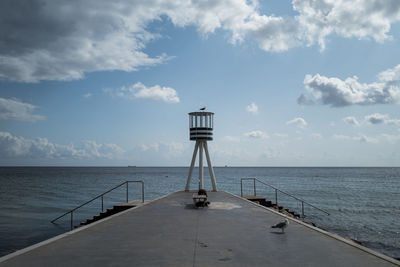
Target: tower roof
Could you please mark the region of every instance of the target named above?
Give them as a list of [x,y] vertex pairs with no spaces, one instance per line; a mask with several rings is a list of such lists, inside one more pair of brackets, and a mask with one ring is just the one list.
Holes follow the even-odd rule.
[[211,115],[215,114],[213,112],[199,111],[197,112],[193,112],[187,113],[190,115]]

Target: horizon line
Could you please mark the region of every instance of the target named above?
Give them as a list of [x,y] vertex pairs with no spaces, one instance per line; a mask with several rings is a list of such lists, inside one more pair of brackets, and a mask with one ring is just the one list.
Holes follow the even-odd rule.
[[[47,167],[52,168],[50,167],[58,168],[56,167],[62,168],[60,167],[71,168],[189,168],[190,166],[161,166],[154,165],[156,166],[146,165],[141,166],[129,165],[102,165],[104,166],[98,165],[0,165],[0,168],[22,168],[27,167],[25,168],[42,167]],[[213,168],[400,168],[400,166],[249,166],[231,165],[233,166],[227,165],[219,165],[217,166],[213,166]],[[195,168],[199,168],[196,165]],[[206,165],[204,168],[208,168]]]

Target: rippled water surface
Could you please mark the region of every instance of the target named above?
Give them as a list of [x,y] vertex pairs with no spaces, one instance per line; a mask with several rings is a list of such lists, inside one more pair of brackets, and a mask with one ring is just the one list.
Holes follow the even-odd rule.
[[[393,257],[400,258],[400,168],[264,168],[242,167],[222,167],[214,169],[219,189],[240,195],[240,177],[255,177],[307,201],[329,212],[329,216],[309,207],[305,207],[306,220],[312,221],[320,227],[343,236],[359,240],[366,246]],[[51,220],[72,208],[127,180],[143,180],[145,184],[145,199],[153,199],[171,192],[184,189],[189,168],[179,167],[84,167],[8,167],[0,169],[0,256],[25,247],[69,230],[70,220],[68,216],[54,224],[50,223]],[[94,215],[101,209],[101,203],[98,199],[74,214],[74,224]],[[125,186],[104,197],[105,208],[124,201],[126,197]],[[300,213],[302,208],[299,204],[283,194],[278,194],[279,203]],[[274,191],[258,183],[256,195],[263,195],[272,200],[276,197]],[[129,199],[140,199],[141,190],[139,185],[131,184],[129,190]],[[251,194],[253,189],[252,181],[244,181],[244,194]],[[209,177],[205,176],[205,187],[211,188]],[[196,179],[192,179],[192,188],[196,188]]]

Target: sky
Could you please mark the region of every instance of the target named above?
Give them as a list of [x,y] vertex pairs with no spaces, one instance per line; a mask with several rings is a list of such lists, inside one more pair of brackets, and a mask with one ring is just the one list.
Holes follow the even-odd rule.
[[6,0],[0,2],[0,166],[189,166],[195,143],[189,140],[188,113],[203,107],[214,113],[214,140],[208,143],[213,166],[400,166],[400,2],[396,0],[281,0],[259,1],[231,0],[176,0],[118,1],[96,0],[89,1],[39,0],[24,1]]

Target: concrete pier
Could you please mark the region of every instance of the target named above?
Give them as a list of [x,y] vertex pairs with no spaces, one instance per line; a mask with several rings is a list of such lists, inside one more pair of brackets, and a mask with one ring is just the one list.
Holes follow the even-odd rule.
[[0,259],[0,266],[169,266],[400,266],[398,261],[358,245],[352,242],[289,218],[290,224],[283,234],[269,227],[281,221],[285,218],[274,211],[225,192],[209,192],[210,207],[197,209],[193,207],[192,192],[177,192],[167,196],[75,230],[6,256]]

